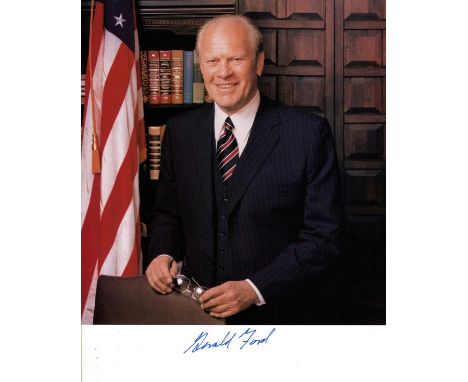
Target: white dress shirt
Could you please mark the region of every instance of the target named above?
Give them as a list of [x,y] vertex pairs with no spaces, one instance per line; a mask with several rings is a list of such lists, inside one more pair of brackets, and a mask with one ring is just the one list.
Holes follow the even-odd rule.
[[220,109],[218,105],[215,102],[214,131],[216,142],[216,144],[221,135],[224,123],[227,117],[229,116],[234,126],[233,133],[237,141],[239,149],[239,157],[240,157],[247,143],[254,120],[260,104],[260,95],[258,89],[256,94],[252,100],[240,110],[230,116]]

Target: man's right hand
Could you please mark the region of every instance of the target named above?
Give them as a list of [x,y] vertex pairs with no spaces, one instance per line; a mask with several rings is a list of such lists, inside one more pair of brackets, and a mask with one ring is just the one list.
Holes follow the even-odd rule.
[[171,285],[177,273],[177,263],[168,256],[158,256],[151,262],[146,271],[146,276],[149,283],[153,289],[160,293],[164,294],[169,293],[173,290]]

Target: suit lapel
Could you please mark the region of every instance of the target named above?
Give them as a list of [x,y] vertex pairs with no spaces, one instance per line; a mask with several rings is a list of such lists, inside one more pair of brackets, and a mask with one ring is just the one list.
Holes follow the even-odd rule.
[[279,140],[279,136],[274,127],[280,123],[280,119],[272,103],[262,96],[261,102],[251,130],[247,144],[241,156],[234,173],[230,187],[232,191],[230,198],[231,200],[228,212],[231,212],[246,191],[253,178],[263,165],[266,160]]
[[212,173],[213,150],[214,120],[214,111],[213,104],[209,105],[205,105],[200,111],[199,117],[194,120],[193,131],[193,143],[192,147],[193,151],[193,158],[198,170],[198,175],[208,208],[211,209],[213,204]]

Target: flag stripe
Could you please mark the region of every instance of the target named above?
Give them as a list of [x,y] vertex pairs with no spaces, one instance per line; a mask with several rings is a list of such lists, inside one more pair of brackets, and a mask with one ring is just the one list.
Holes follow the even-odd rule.
[[[133,63],[130,65],[133,52],[124,44],[120,44],[119,48],[107,75],[106,82],[103,93],[103,101],[100,143],[101,147],[105,147],[107,140],[123,102],[127,92],[130,80],[131,68],[133,67]],[[112,43],[115,38],[111,33],[106,33],[106,43],[109,39]]]
[[[137,141],[131,142],[132,137],[128,134],[135,134],[134,130],[139,128],[134,123],[135,110],[129,111],[129,105],[136,105],[136,99],[137,95],[135,91],[136,82],[134,78],[128,88],[121,108],[115,120],[102,153],[102,161],[107,170],[102,177],[101,191],[102,195],[101,208],[105,206],[110,193],[115,186],[115,179],[120,168],[128,152],[129,147],[135,146],[134,149],[136,149]],[[133,72],[133,77],[137,74]]]
[[131,202],[134,190],[128,183],[129,178],[134,178],[137,166],[136,137],[136,131],[134,128],[131,138],[130,147],[117,175],[112,192],[109,197],[101,215],[101,223],[103,230],[101,238],[101,253],[106,254],[110,249],[115,238],[121,220],[124,216],[130,202]]
[[121,275],[126,267],[134,247],[135,239],[135,207],[132,202],[126,210],[124,215],[121,219],[120,224],[116,233],[115,239],[110,243],[110,247],[106,250],[101,250],[102,258],[98,267],[99,274],[112,275]]

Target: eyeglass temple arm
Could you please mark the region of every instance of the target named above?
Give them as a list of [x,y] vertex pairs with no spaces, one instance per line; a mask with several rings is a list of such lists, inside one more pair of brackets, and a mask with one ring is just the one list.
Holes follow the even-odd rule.
[[198,287],[203,288],[196,280],[192,277],[192,279]]

